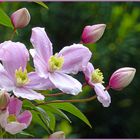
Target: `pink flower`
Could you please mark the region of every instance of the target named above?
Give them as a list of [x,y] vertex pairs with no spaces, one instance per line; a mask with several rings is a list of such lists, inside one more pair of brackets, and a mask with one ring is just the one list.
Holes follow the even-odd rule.
[[97,25],[87,26],[85,27],[82,34],[82,42],[86,44],[89,43],[94,43],[99,40],[102,36],[106,27],[106,25],[104,24],[95,24]]
[[22,28],[28,25],[30,21],[30,15],[27,9],[26,8],[22,8],[14,12],[11,16],[11,20],[13,25],[15,29]]
[[115,71],[112,75],[109,81],[109,87],[110,87],[115,90],[121,90],[130,84],[133,79],[135,75],[136,70],[135,68],[125,67],[123,68],[121,68]]
[[111,102],[111,98],[109,94],[103,85],[102,86],[103,80],[103,76],[99,69],[94,69],[93,65],[90,63],[88,63],[87,68],[83,71],[85,75],[86,82],[93,88],[94,88],[95,91],[97,95],[97,100],[98,98],[99,102],[101,102],[104,107],[108,107],[109,106]]
[[8,91],[13,91],[14,95],[18,97],[26,98],[30,100],[35,100],[33,99],[42,100],[44,99],[44,96],[39,93],[33,90],[38,90],[43,88],[41,81],[43,84],[43,79],[42,79],[34,72],[27,73],[26,66],[29,59],[29,54],[24,44],[17,42],[17,43],[9,41],[5,41],[5,42],[0,44],[0,59],[2,62],[2,64],[0,64],[0,78],[1,76],[0,84],[0,88],[5,90]]
[[91,57],[91,53],[88,48],[80,44],[74,44],[70,46],[64,47],[60,52],[53,55],[52,48],[52,44],[49,39],[44,29],[45,28],[35,27],[37,28],[33,28],[32,31],[31,41],[33,45],[34,49],[31,49],[30,52],[33,58],[34,64],[36,71],[40,77],[42,77],[48,81],[52,84],[51,88],[57,88],[66,93],[76,95],[80,92],[82,87],[81,83],[72,77],[67,74],[71,74],[69,73],[75,74],[85,68],[88,62]]
[[15,134],[21,132],[22,130],[27,128],[30,124],[32,119],[32,115],[30,111],[25,111],[20,114],[20,113],[22,106],[22,101],[18,100],[20,99],[14,98],[12,97],[10,100],[10,102],[6,110],[0,112],[0,123],[1,127],[5,129],[5,131],[9,132],[11,134]]

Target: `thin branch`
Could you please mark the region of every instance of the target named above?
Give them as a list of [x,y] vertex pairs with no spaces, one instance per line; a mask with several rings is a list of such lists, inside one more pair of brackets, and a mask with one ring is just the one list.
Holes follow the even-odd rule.
[[45,97],[50,97],[59,96],[64,94],[66,93],[61,92],[60,93],[50,94],[44,94]]
[[10,40],[13,40],[14,37],[16,32],[16,29],[14,29],[12,34],[10,38]]
[[96,95],[93,96],[85,99],[81,99],[67,100],[55,100],[42,103],[40,103],[36,104],[36,106],[48,104],[53,103],[62,103],[69,102],[73,103],[84,102],[88,102],[93,100],[96,99]]

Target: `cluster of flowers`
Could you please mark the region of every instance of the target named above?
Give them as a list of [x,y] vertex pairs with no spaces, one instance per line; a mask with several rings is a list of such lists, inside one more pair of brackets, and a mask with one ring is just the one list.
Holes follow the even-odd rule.
[[[98,99],[104,107],[108,107],[111,103],[111,99],[109,94],[107,90],[110,88],[117,90],[120,90],[127,86],[132,80],[135,74],[136,69],[128,67],[122,68],[118,70],[113,73],[106,88],[103,85],[103,74],[99,69],[95,69],[91,63],[89,62],[91,58],[92,54],[89,49],[85,46],[81,44],[72,44],[74,45],[64,47],[60,52],[53,55],[53,51],[52,44],[47,35],[44,29],[40,27],[36,27],[32,29],[31,39],[30,40],[34,48],[28,51],[26,47],[23,43],[18,42],[6,41],[0,44],[0,79],[0,90],[1,88],[0,97],[0,124],[3,129],[11,134],[15,134],[19,132],[28,127],[32,119],[32,115],[30,111],[25,111],[20,114],[20,111],[22,107],[22,102],[18,97],[30,100],[44,100],[44,96],[34,90],[46,90],[58,88],[60,90],[64,93],[76,95],[82,91],[82,84],[77,80],[68,74],[76,74],[79,72],[83,72],[85,76],[86,83],[94,89]],[[86,26],[83,31],[82,38],[83,44],[90,43],[94,43],[101,38],[105,29],[106,25],[102,24],[98,24],[100,25]],[[28,24],[30,19],[30,16],[28,10],[24,8],[19,10],[12,14],[11,19],[15,29],[22,28]],[[29,60],[29,51],[33,59],[35,70],[34,72],[27,73],[26,67]]]

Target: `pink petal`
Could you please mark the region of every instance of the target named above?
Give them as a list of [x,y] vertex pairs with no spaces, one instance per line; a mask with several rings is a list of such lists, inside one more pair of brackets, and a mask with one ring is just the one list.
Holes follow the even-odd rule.
[[76,95],[80,92],[82,91],[82,87],[81,83],[72,77],[68,75],[60,73],[54,72],[56,73],[51,73],[49,76],[49,78],[51,81],[56,87],[57,88],[61,90],[65,93],[69,94]]
[[39,55],[46,63],[52,54],[52,44],[49,39],[46,33],[44,28],[36,27],[32,29],[32,33],[31,38],[30,40],[33,46]]
[[9,75],[2,65],[0,63],[0,79],[1,77],[0,82],[0,87],[1,89],[5,89],[7,91],[11,91],[14,87],[14,83]]
[[79,71],[82,71],[87,66],[88,62],[90,59],[92,54],[91,53],[88,48],[84,46],[81,44],[73,44],[73,45],[65,47],[59,52],[59,56],[63,56],[64,58],[64,64],[62,70],[62,72],[67,73],[71,73],[75,74]]
[[18,115],[19,114],[22,107],[22,101],[17,98],[12,97],[11,99],[10,97],[10,104],[9,102],[8,108],[9,114],[13,114]]
[[1,44],[0,55],[1,55],[0,58],[4,66],[4,67],[7,71],[12,77],[15,77],[15,70],[20,68],[21,66],[23,70],[26,68],[26,65],[29,58],[28,50],[27,50],[25,45],[19,42],[15,42],[17,43],[10,41],[5,41],[5,42]]
[[86,68],[83,72],[85,76],[85,78],[87,82],[91,82],[91,77],[92,73],[94,70],[94,69],[93,65],[89,62]]
[[30,52],[33,58],[33,62],[34,62],[35,69],[39,76],[43,78],[48,78],[48,65],[36,51],[35,49],[30,49]]
[[36,100],[34,99],[39,100],[44,100],[44,96],[39,93],[36,92],[32,90],[25,87],[20,87],[22,88],[17,88],[13,91],[15,96],[25,98],[31,100]]
[[32,72],[28,74],[28,76],[30,80],[30,81],[26,86],[27,88],[37,90],[44,90],[56,87],[50,82],[49,78],[46,79],[39,77],[37,73],[33,72]]
[[3,111],[0,111],[0,125],[2,128],[6,128],[5,127],[7,123],[7,119],[9,115],[9,113],[7,109]]
[[104,90],[106,89],[105,88],[102,84],[98,83],[100,84],[94,84],[94,89],[97,95],[97,100],[98,98],[99,102],[101,102],[104,107],[108,107],[109,106],[111,102],[111,98],[108,92]]
[[31,112],[26,110],[27,111],[25,111],[22,113],[17,117],[17,121],[21,123],[25,123],[27,126],[27,128],[30,124],[32,119],[32,115]]
[[27,128],[27,125],[23,123],[15,122],[10,122],[12,123],[8,123],[5,128],[5,131],[9,132],[11,134],[15,134],[21,132],[22,130]]

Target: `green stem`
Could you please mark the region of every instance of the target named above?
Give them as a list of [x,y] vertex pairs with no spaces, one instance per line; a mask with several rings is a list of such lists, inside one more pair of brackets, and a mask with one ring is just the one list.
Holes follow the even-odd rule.
[[51,97],[58,96],[65,94],[66,93],[61,92],[60,93],[50,94],[46,94],[43,96],[47,97]]
[[13,40],[14,37],[16,32],[16,30],[15,28],[10,38],[10,40]]
[[4,138],[3,137],[6,132],[4,131],[3,130],[0,126],[0,138]]
[[37,103],[36,106],[48,104],[53,103],[62,103],[69,102],[73,103],[84,102],[88,102],[93,100],[96,99],[96,95],[93,96],[85,99],[81,99],[67,100],[55,100],[41,103]]

